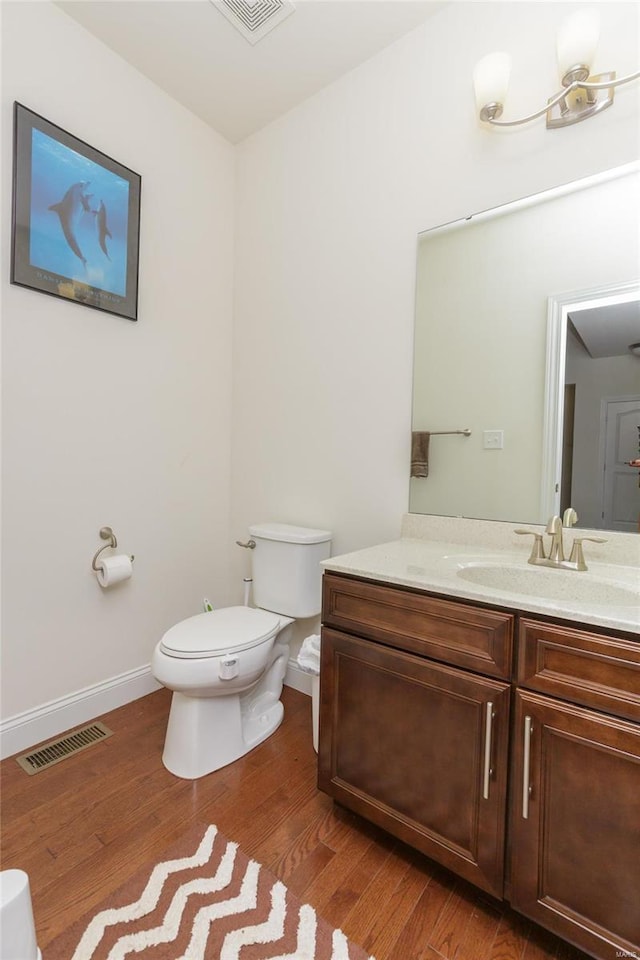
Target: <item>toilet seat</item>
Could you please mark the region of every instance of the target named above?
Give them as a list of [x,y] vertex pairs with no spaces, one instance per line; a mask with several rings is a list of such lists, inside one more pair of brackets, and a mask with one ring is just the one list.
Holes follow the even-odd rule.
[[234,606],[208,612],[191,617],[173,626],[164,636],[159,644],[160,650],[168,656],[181,659],[209,658],[242,651],[259,645],[275,636],[281,625],[281,619],[278,615],[259,609],[242,606]]

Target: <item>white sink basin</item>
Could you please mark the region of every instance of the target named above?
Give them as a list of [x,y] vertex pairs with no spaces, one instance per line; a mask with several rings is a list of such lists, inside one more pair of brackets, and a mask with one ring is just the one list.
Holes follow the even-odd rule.
[[581,603],[611,606],[640,606],[640,590],[628,585],[609,580],[584,572],[538,567],[531,565],[523,566],[499,562],[476,561],[461,564],[456,575],[463,580],[502,592],[536,597],[548,600],[575,601]]

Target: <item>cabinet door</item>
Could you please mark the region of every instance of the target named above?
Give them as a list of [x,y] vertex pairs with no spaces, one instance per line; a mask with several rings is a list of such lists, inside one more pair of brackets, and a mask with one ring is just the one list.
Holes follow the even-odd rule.
[[509,694],[509,685],[325,628],[322,635],[319,787],[335,799],[495,896],[502,897],[503,888]]
[[511,852],[512,906],[602,960],[625,956],[640,956],[640,726],[528,692],[518,691],[516,699],[513,830]]

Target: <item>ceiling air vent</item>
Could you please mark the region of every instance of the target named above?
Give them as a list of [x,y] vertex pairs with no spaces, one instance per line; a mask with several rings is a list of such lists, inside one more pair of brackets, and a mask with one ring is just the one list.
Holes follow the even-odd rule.
[[255,44],[280,23],[295,11],[295,4],[289,0],[210,0],[213,4],[251,44]]
[[112,731],[100,722],[94,722],[71,733],[45,744],[36,751],[28,753],[16,758],[17,763],[30,775],[35,774],[98,742],[112,735]]

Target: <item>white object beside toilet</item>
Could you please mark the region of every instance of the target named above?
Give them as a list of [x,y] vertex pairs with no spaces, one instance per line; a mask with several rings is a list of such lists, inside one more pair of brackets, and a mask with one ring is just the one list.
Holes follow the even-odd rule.
[[24,871],[17,869],[10,869],[0,872],[0,959],[5,960],[41,960],[41,953],[37,946],[28,875]]
[[281,723],[284,712],[280,697],[289,657],[289,638],[294,619],[316,616],[321,610],[321,562],[330,555],[331,534],[327,531],[274,523],[250,526],[254,607],[236,606],[196,615],[173,626],[156,646],[152,660],[152,674],[173,693],[162,760],[167,770],[184,779],[195,779],[235,761],[269,737]]

